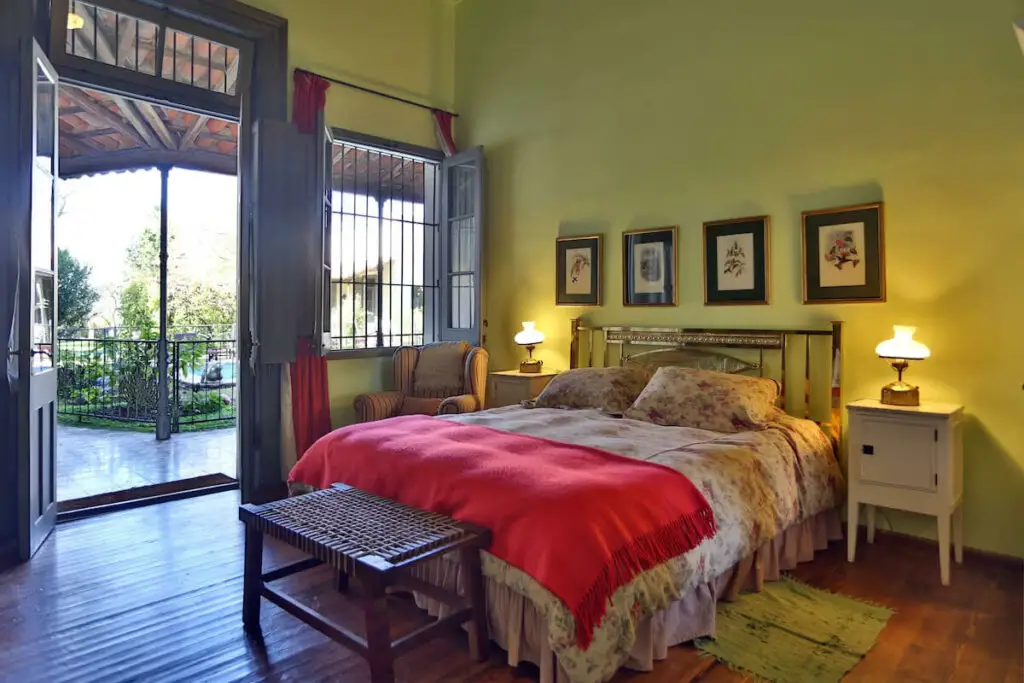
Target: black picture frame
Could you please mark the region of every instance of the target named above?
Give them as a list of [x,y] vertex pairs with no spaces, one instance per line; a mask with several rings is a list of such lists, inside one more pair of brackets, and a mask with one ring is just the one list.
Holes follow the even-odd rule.
[[[886,274],[884,240],[884,203],[877,203],[802,212],[803,304],[882,302],[886,301]],[[822,245],[826,239],[830,244]]]
[[[556,306],[600,306],[602,294],[602,267],[603,237],[599,235],[556,238]],[[580,267],[590,272],[582,273],[582,279],[570,280],[581,276],[579,272],[574,273],[569,261],[572,256],[578,265],[580,256],[584,256],[590,262]],[[590,284],[585,292],[573,286],[584,282]],[[586,256],[580,252],[587,252]]]
[[[623,306],[677,306],[678,284],[677,226],[650,229],[627,231],[623,233]],[[651,259],[650,264],[654,271],[653,276],[641,272],[644,267],[643,262],[638,269],[637,264],[647,258]],[[653,291],[652,287],[658,287],[657,291]]]
[[[770,218],[766,216],[751,217],[705,222],[703,226],[704,278],[705,305],[765,305],[769,303],[770,275],[769,257],[770,249]],[[727,251],[722,253],[722,238],[726,239]],[[727,276],[730,280],[727,284],[724,280]],[[723,258],[727,259],[727,263],[721,263]],[[730,245],[728,238],[734,238]]]

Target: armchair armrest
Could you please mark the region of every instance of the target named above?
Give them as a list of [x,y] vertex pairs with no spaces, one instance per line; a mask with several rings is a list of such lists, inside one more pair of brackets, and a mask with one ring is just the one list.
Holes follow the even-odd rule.
[[361,394],[355,398],[353,405],[356,416],[358,422],[366,422],[386,419],[397,415],[404,400],[404,395],[396,391],[381,392]]
[[437,413],[438,415],[453,414],[460,414],[476,412],[481,409],[480,402],[476,396],[467,394],[447,398],[441,403]]

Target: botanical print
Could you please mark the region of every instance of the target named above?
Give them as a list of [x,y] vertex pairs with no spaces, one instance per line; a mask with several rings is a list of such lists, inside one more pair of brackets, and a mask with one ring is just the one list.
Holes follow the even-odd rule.
[[749,290],[754,288],[755,284],[754,249],[754,233],[745,233],[733,235],[725,235],[717,237],[717,289],[723,291]]
[[565,293],[572,295],[581,295],[591,294],[592,270],[592,249],[584,247],[585,248],[568,248],[565,252]]
[[665,278],[664,248],[662,244],[640,243],[633,246],[633,292],[640,294],[661,294],[666,291]]
[[824,287],[839,287],[862,286],[866,284],[866,268],[863,262],[863,252],[865,224],[861,222],[848,224],[819,226],[819,286]]

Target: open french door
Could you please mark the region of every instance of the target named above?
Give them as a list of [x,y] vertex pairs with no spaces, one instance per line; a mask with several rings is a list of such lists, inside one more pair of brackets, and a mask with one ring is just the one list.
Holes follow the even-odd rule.
[[57,286],[55,235],[56,180],[58,172],[58,142],[57,129],[58,81],[56,72],[37,43],[27,40],[21,56],[25,63],[20,72],[24,86],[19,89],[20,96],[31,100],[31,125],[21,126],[22,139],[21,172],[29,181],[20,184],[29,190],[23,199],[30,207],[11,228],[16,246],[17,276],[12,326],[9,341],[7,374],[17,398],[18,541],[20,558],[28,559],[48,537],[56,522],[56,422],[57,376],[56,352]]

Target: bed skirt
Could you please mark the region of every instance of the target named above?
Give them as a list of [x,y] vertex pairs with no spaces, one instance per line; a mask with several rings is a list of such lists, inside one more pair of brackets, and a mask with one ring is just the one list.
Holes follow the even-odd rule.
[[[640,620],[637,626],[637,637],[629,657],[621,666],[638,671],[650,671],[656,661],[666,658],[670,647],[701,637],[715,635],[717,600],[734,600],[741,592],[761,589],[765,581],[778,580],[782,571],[794,568],[798,563],[812,561],[816,551],[825,549],[830,541],[843,539],[838,510],[831,509],[790,527],[712,581],[698,586],[691,592],[662,611]],[[509,665],[513,667],[524,661],[539,665],[541,683],[570,683],[567,674],[558,665],[556,656],[550,648],[545,621],[527,598],[485,577],[491,640],[507,651]],[[416,572],[418,578],[449,590],[459,590],[459,564],[441,559],[420,566]],[[414,596],[418,606],[433,616],[443,617],[451,608],[418,592]]]

